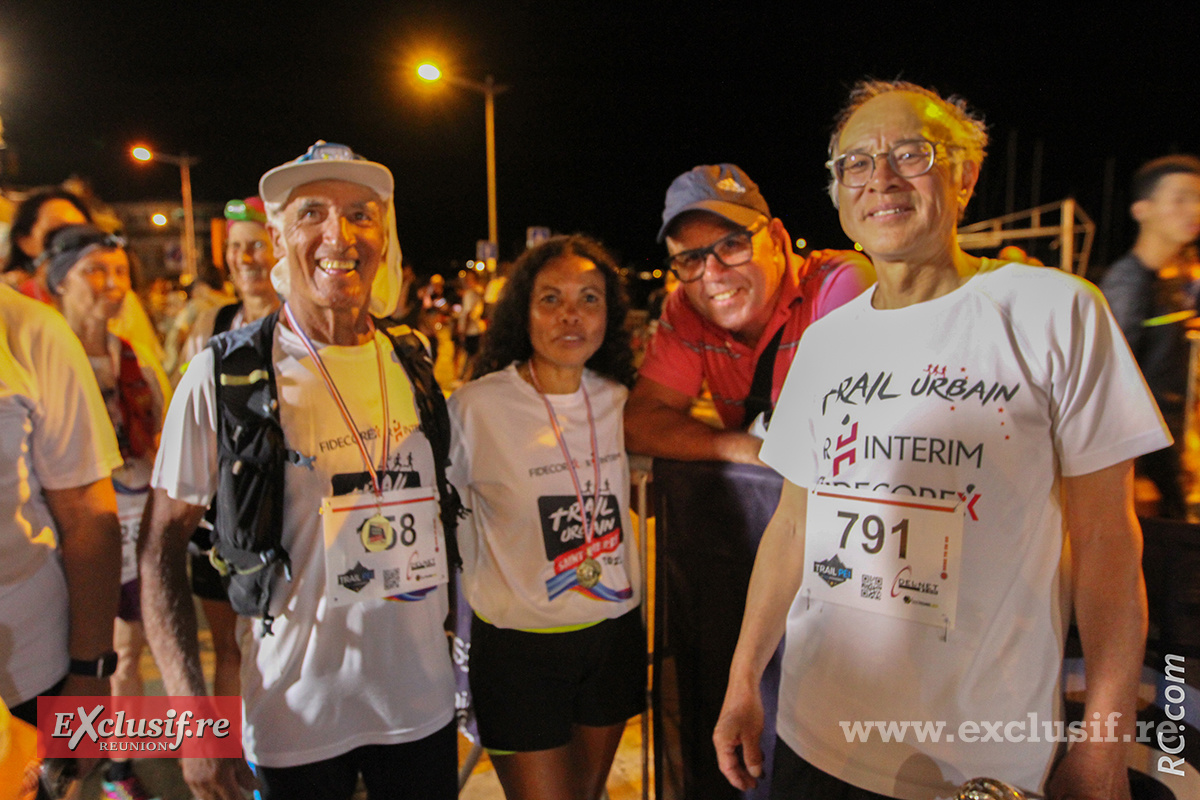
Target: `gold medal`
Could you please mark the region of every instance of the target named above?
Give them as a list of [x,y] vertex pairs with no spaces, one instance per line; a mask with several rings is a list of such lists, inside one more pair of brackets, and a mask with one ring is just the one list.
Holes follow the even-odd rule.
[[362,544],[367,552],[378,552],[390,549],[396,544],[396,535],[390,520],[382,515],[382,513],[378,513],[365,521],[359,529],[359,533]]
[[589,589],[595,586],[599,583],[601,575],[601,566],[597,561],[591,558],[586,558],[576,569],[577,580],[580,586]]

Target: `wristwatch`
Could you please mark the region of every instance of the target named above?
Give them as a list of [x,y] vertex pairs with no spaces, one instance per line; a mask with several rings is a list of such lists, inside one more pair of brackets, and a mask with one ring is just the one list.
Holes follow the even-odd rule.
[[94,659],[85,660],[70,659],[69,674],[95,678],[107,678],[115,673],[118,660],[117,652],[109,651]]

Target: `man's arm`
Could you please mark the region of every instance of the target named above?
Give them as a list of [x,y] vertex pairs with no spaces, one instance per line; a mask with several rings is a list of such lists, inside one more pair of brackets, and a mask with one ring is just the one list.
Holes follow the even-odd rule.
[[[1136,721],[1136,700],[1147,629],[1146,593],[1141,568],[1142,540],[1140,526],[1134,513],[1132,460],[1088,474],[1063,479],[1066,518],[1072,561],[1072,586],[1075,617],[1083,648],[1087,689],[1083,721],[1101,720],[1102,738],[1076,743],[1055,771],[1048,786],[1048,796],[1054,800],[1065,797],[1128,800],[1130,793],[1126,769],[1127,734],[1131,740]],[[1109,728],[1103,726],[1112,718],[1118,723],[1109,742]]]
[[788,611],[800,587],[803,573],[807,490],[785,480],[778,507],[761,539],[750,581],[746,605],[738,642],[731,664],[727,691],[713,737],[720,768],[732,785],[742,791],[754,787],[762,773],[761,737],[763,724],[763,711],[760,689],[761,677],[785,632]]
[[[79,487],[43,491],[58,530],[59,544],[67,586],[69,609],[69,653],[71,658],[92,661],[113,650],[112,633],[119,600],[121,563],[121,540],[116,501],[111,479],[107,477]],[[69,675],[62,693],[66,695],[110,695],[109,679]]]
[[681,460],[710,460],[763,465],[757,456],[762,443],[759,438],[740,430],[723,430],[714,428],[690,416],[691,396],[645,377],[640,377],[627,399],[625,414],[626,448],[633,452]]
[[[196,616],[187,574],[187,544],[207,509],[169,497],[166,490],[155,488],[149,501],[138,545],[143,620],[147,639],[162,674],[168,695],[197,696],[207,695],[207,690],[199,656]],[[251,788],[256,782],[242,759],[182,759],[185,780],[201,800],[243,800],[241,787]]]

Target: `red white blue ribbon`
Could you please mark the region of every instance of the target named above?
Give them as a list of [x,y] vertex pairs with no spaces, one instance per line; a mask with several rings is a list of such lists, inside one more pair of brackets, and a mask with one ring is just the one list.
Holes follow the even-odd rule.
[[[309,354],[349,429],[371,480],[377,500],[381,500],[383,492],[373,463],[345,402],[317,352],[311,340],[297,322],[291,310],[290,305],[285,303],[283,309],[289,325],[298,336]],[[383,427],[382,436],[384,444],[383,459],[384,469],[388,464],[390,439],[388,398],[381,350],[375,334],[374,322],[367,317],[375,349],[383,406]]]

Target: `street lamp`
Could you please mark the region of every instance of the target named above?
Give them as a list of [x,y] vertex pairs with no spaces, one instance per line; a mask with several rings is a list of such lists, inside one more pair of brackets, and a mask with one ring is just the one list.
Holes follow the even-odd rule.
[[138,161],[147,162],[155,159],[179,166],[181,177],[181,189],[184,218],[184,260],[183,273],[188,283],[194,281],[197,275],[197,256],[190,175],[190,167],[198,162],[199,158],[189,157],[186,153],[176,156],[152,151],[144,146],[136,146],[130,150],[132,157]]
[[508,90],[508,86],[495,84],[492,74],[487,75],[482,83],[442,73],[433,63],[424,63],[417,67],[417,75],[428,82],[442,80],[454,86],[482,93],[485,99],[485,120],[487,163],[488,213],[489,240],[498,253],[498,233],[495,158],[494,97]]

